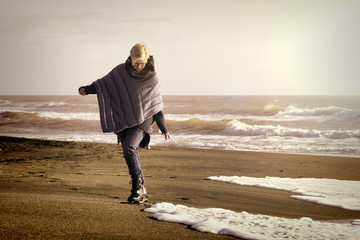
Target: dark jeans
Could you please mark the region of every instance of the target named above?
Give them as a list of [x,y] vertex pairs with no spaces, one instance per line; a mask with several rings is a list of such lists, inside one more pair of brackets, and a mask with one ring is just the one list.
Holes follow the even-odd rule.
[[145,185],[144,176],[141,167],[140,162],[140,158],[138,150],[139,145],[145,135],[145,132],[137,128],[129,128],[120,133],[120,138],[123,150],[124,157],[126,161],[132,180],[136,180],[140,178],[142,179],[144,185]]

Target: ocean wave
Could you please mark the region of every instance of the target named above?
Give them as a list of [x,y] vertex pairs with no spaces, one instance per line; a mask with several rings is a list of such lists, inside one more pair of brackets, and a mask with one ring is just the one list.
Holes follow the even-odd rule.
[[[194,118],[175,120],[166,120],[167,126],[172,132],[185,134],[198,134],[226,136],[250,136],[267,137],[271,136],[305,138],[326,138],[335,139],[360,138],[360,129],[341,129],[337,128],[323,129],[306,128],[304,124],[301,125],[295,124],[283,126],[278,122],[262,120],[261,125],[259,121],[252,121],[248,119],[238,120],[240,119],[223,119],[219,116],[218,120],[211,120],[209,115],[207,119]],[[16,124],[19,128],[28,127],[47,127],[51,128],[55,127],[74,130],[86,128],[88,125],[92,129],[99,128],[100,125],[99,114],[94,112],[72,112],[68,113],[56,112],[33,112],[11,111],[0,112],[0,125]]]
[[0,99],[0,106],[2,107],[3,106],[7,106],[11,105],[11,101],[4,99]]
[[265,115],[275,115],[277,114],[284,109],[284,108],[278,105],[273,104],[270,104],[266,105],[263,109],[263,113],[265,113]]
[[72,131],[77,132],[85,130],[94,131],[98,131],[100,127],[99,121],[93,121],[78,119],[51,118],[45,117],[39,113],[19,112],[12,112],[6,111],[0,113],[0,132],[9,132],[10,130],[14,132],[40,132],[38,133],[49,131],[56,129],[60,132],[67,131]]
[[196,118],[191,118],[191,119],[183,121],[167,120],[166,123],[169,129],[176,132],[180,132],[207,134],[221,134],[224,130],[228,121],[224,120],[218,121],[209,121],[203,120]]
[[331,105],[331,106],[324,107],[304,108],[300,108],[293,105],[289,105],[284,111],[280,111],[279,110],[278,115],[282,116],[286,115],[295,116],[326,116],[335,115],[341,113],[348,113],[350,112],[359,114],[359,111]]
[[68,104],[62,101],[58,102],[51,101],[46,104],[45,105],[45,106],[49,107],[53,107],[64,106]]
[[168,120],[181,121],[188,121],[194,119],[198,119],[204,121],[215,121],[230,120],[235,119],[240,116],[236,115],[228,114],[165,114],[165,118]]
[[99,118],[99,113],[91,112],[40,112],[28,111],[30,112],[20,110],[16,110],[6,111],[7,110],[0,112],[0,118],[13,118],[28,117],[33,116],[31,117],[50,119],[74,120],[88,120],[92,121],[96,120],[99,121],[100,117]]
[[355,138],[360,138],[360,129],[352,130],[323,130],[309,129],[293,128],[285,127],[278,125],[277,126],[271,125],[250,125],[237,120],[231,120],[226,126],[224,132],[230,135],[247,136],[276,136],[287,137],[310,138],[318,138],[320,137],[336,139]]
[[9,122],[16,122],[22,119],[25,121],[29,120],[30,119],[36,119],[40,118],[39,114],[38,113],[20,112],[16,112],[6,111],[4,112],[0,112],[0,118],[1,122],[0,123]]
[[248,108],[238,109],[230,113],[222,112],[224,113],[196,113],[192,114],[186,113],[165,113],[168,120],[187,121],[194,118],[209,121],[216,121],[238,119],[244,119],[244,118],[264,121],[268,120],[281,122],[284,121],[305,121],[303,120],[320,121],[333,120],[337,121],[356,120],[360,120],[360,109],[351,109],[335,106],[322,107],[306,108],[302,108],[291,105],[284,107],[273,104],[268,104],[261,108]]
[[[0,99],[0,105],[1,111],[18,111],[31,112],[52,111],[50,110],[61,112],[78,111],[76,110],[83,111],[89,111],[96,112],[98,108],[97,102],[93,101],[95,99],[88,99],[92,101],[78,101],[78,99],[69,98],[71,99],[61,98],[52,100],[47,100],[46,97],[45,96],[41,97],[33,97],[35,98],[25,96],[22,102],[17,98],[13,98],[12,100],[6,99]],[[47,97],[48,98],[52,97]]]
[[270,125],[265,121],[263,125],[246,123],[242,121],[234,119],[230,120],[211,121],[207,121],[195,118],[180,121],[172,120],[167,120],[168,127],[173,132],[185,134],[198,134],[213,135],[238,136],[242,137],[245,136],[272,137],[277,136],[282,137],[311,138],[345,139],[348,138],[360,138],[360,129],[349,130],[347,129],[311,129],[281,126],[282,125],[276,124]]
[[255,136],[245,136],[241,137],[237,136],[202,135],[200,134],[172,135],[171,141],[164,141],[163,136],[157,135],[156,134],[152,136],[152,144],[160,146],[181,146],[193,148],[212,149],[223,149],[230,150],[272,152],[293,153],[311,154],[332,155],[356,156],[360,156],[360,149],[357,143],[359,141],[353,138],[346,141],[340,141],[336,139],[318,138],[306,138],[308,139],[292,138],[270,137],[263,138]]
[[72,112],[67,113],[55,112],[40,112],[39,115],[40,117],[49,118],[59,119],[68,120],[100,120],[100,117],[98,113],[86,112],[80,112],[76,113]]
[[[172,136],[171,141],[164,141],[163,136],[156,134],[158,130],[155,123],[152,138],[152,144],[166,144],[190,147],[281,152],[360,155],[360,118],[359,97],[346,97],[266,96],[194,96],[190,97],[176,96],[168,97],[164,96],[164,111],[167,127]],[[83,97],[79,96],[0,96],[0,134],[5,135],[10,135],[81,141],[107,141],[116,143],[116,136],[112,134],[102,134],[96,96]]]

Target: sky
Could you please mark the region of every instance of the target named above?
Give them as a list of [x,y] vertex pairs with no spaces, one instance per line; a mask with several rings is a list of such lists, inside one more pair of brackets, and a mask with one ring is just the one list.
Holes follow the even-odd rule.
[[156,68],[164,95],[359,95],[360,91],[360,1],[356,0],[271,0],[140,0],[134,1],[124,0],[0,0],[0,76],[1,82],[0,95],[69,95],[76,94],[79,86],[88,85],[107,74],[110,70],[127,59],[131,47],[138,42],[145,43],[154,57]]

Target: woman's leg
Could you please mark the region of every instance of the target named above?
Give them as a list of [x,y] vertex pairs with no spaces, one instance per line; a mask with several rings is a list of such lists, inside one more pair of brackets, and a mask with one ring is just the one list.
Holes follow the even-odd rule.
[[141,179],[144,185],[144,180],[144,176],[141,168],[139,152],[138,153],[138,148],[140,143],[144,137],[145,133],[139,129],[135,128],[131,128],[126,130],[126,134],[125,134],[121,137],[121,141],[123,150],[124,157],[126,161],[129,170],[129,174],[130,174],[133,181],[140,179]]
[[125,159],[132,179],[132,187],[131,194],[128,199],[128,202],[137,204],[146,202],[148,199],[147,193],[144,184],[144,176],[141,167],[140,162],[140,158],[138,150],[139,145],[143,138],[144,138],[145,134],[144,132],[136,128],[128,129],[120,135]]

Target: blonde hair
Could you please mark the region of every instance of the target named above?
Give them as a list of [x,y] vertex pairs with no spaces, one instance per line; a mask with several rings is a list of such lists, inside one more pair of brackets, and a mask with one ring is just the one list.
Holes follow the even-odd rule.
[[145,61],[146,64],[149,57],[149,52],[146,46],[142,43],[138,43],[134,45],[130,51],[130,57],[133,65],[136,61],[141,60]]

